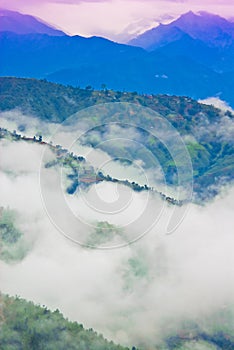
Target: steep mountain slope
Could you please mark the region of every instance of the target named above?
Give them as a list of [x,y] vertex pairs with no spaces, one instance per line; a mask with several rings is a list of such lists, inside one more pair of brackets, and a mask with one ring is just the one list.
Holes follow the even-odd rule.
[[129,44],[142,47],[150,51],[156,50],[157,54],[164,54],[170,57],[186,56],[195,61],[212,69],[217,72],[227,72],[233,70],[234,54],[234,24],[218,16],[202,12],[195,14],[190,12],[183,15],[178,19],[167,25],[161,25],[140,35],[140,36],[129,42]]
[[[214,107],[203,105],[187,97],[137,95],[136,93],[116,92],[111,90],[95,91],[89,88],[85,90],[77,88],[67,87],[43,81],[28,79],[0,78],[0,85],[1,94],[0,99],[1,110],[5,111],[18,108],[24,113],[30,113],[44,120],[56,122],[61,122],[74,113],[96,104],[111,102],[127,102],[151,108],[167,119],[178,131],[184,139],[193,163],[195,193],[198,199],[211,197],[218,193],[220,185],[225,181],[232,181],[234,177],[234,171],[233,156],[234,152],[233,141],[233,115],[229,112],[224,113]],[[142,133],[142,141],[146,146],[158,159],[162,167],[168,183],[173,183],[173,177],[176,172],[175,165],[167,151],[157,142],[152,142],[150,135]],[[147,119],[144,115],[138,116],[132,116],[135,123],[148,130],[153,130],[158,127],[156,118]],[[97,119],[100,124],[109,123],[104,114]],[[95,147],[98,147],[98,137],[97,144],[90,137],[84,141]],[[134,154],[135,150],[130,148],[126,151],[134,157],[141,159],[141,155]],[[95,132],[102,138],[106,131],[102,128]],[[114,120],[122,122],[121,116],[117,113]],[[107,147],[105,151],[113,157],[112,150]],[[148,169],[152,166],[144,160]],[[127,119],[123,122],[133,122]],[[25,126],[21,125],[22,131]],[[123,152],[122,157],[126,158]]]
[[[128,60],[141,56],[148,56],[144,50],[112,42],[106,39],[96,37],[86,38],[78,36],[68,37],[70,36],[50,36],[43,34],[37,34],[19,35],[12,33],[4,32],[0,34],[0,48],[2,55],[0,65],[0,75],[7,75],[25,76],[36,77],[43,77],[60,69],[69,68],[74,68],[86,66],[91,67],[99,66],[102,64],[111,64],[114,62],[124,62],[127,64]],[[77,83],[79,84],[78,78]]]
[[130,45],[139,46],[149,50],[153,50],[174,41],[181,39],[186,34],[193,38],[201,41],[210,47],[214,47],[223,48],[233,46],[234,32],[234,24],[219,16],[203,12],[196,14],[190,11],[169,24],[165,25],[161,25],[148,31],[147,31],[129,42]]
[[[59,310],[51,311],[46,308],[25,300],[18,297],[13,298],[6,295],[0,294],[0,338],[2,349],[38,350],[42,349],[55,350],[71,349],[76,350],[129,350],[129,348],[119,345],[114,344],[113,341],[109,341],[92,329],[86,330],[83,325],[76,322],[71,322],[64,318]],[[234,343],[233,333],[230,329],[228,312],[221,312],[219,318],[223,320],[223,329],[209,329],[205,332],[200,329],[199,325],[189,324],[183,329],[179,330],[177,334],[175,332],[155,347],[159,350],[184,350],[195,349],[214,350],[218,349],[229,350],[233,349]],[[131,350],[137,350],[134,345]]]
[[10,32],[14,32],[18,34],[23,34],[38,33],[56,36],[67,35],[61,31],[56,29],[50,25],[46,23],[41,20],[29,15],[25,15],[18,12],[2,9],[0,9],[0,33],[5,31]]
[[205,12],[199,12],[197,15],[192,12],[187,12],[189,13],[183,15],[172,24],[177,27],[195,39],[199,39],[211,47],[227,47],[233,45],[234,33],[234,24],[223,18],[217,15],[212,14]]
[[57,309],[53,312],[44,307],[38,306],[19,298],[12,298],[0,294],[0,340],[2,349],[29,349],[33,350],[48,349],[74,349],[84,350],[88,349],[93,350],[99,349],[114,350],[127,350],[128,348],[116,345],[112,342],[108,341],[101,335],[91,329],[85,330],[82,324],[74,322],[69,322]]
[[180,39],[187,34],[184,32],[179,28],[175,26],[166,25],[160,24],[159,26],[148,31],[129,41],[129,45],[138,46],[150,51],[154,50],[156,48],[161,47],[167,44]]

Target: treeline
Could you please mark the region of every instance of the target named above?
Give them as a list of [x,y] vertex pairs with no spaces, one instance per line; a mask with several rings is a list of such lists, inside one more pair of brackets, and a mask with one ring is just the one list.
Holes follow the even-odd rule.
[[219,117],[220,111],[212,106],[204,105],[188,97],[161,95],[139,94],[135,92],[117,91],[109,89],[103,84],[100,90],[94,90],[90,85],[85,89],[53,83],[43,80],[8,77],[0,77],[0,110],[5,111],[15,109],[20,109],[24,113],[39,117],[44,120],[52,122],[61,122],[73,114],[83,109],[97,104],[113,102],[127,102],[150,108],[171,121],[172,125],[186,131],[190,130],[194,127],[190,122],[196,123],[199,119],[200,112],[213,121]]
[[[90,86],[85,89],[51,83],[45,80],[10,78],[0,78],[0,111],[8,111],[14,109],[21,110],[24,114],[28,114],[50,122],[62,122],[74,113],[91,106],[111,102],[126,102],[149,108],[157,113],[149,117],[143,113],[136,113],[129,117],[118,113],[112,117],[117,122],[132,123],[150,131],[148,135],[141,135],[145,140],[145,146],[159,162],[165,176],[165,180],[168,185],[177,185],[177,170],[168,150],[151,135],[157,128],[157,115],[165,117],[172,126],[176,128],[184,140],[192,161],[194,182],[194,200],[200,202],[214,197],[218,192],[224,181],[232,181],[234,177],[234,168],[233,161],[234,151],[233,142],[230,142],[230,136],[224,134],[223,129],[228,134],[231,128],[223,124],[231,125],[234,117],[229,111],[223,112],[212,106],[202,104],[188,97],[183,97],[162,95],[138,94],[136,92],[114,91],[103,85],[99,91],[95,90]],[[135,159],[135,157],[144,161],[145,167],[150,168],[151,164],[143,155],[128,148],[126,152]],[[95,121],[101,125],[108,123],[108,116],[101,112]],[[111,148],[104,149],[111,157],[115,157]]]
[[[109,341],[92,329],[85,329],[82,324],[75,322],[70,322],[57,310],[53,312],[44,307],[26,301],[18,297],[15,298],[0,294],[0,348],[3,350],[11,350],[15,349],[20,350],[100,350],[130,350],[129,348],[114,344],[113,341]],[[134,346],[130,348],[137,350]]]
[[[92,329],[85,329],[83,325],[76,322],[71,322],[67,319],[65,319],[59,310],[51,311],[45,306],[36,305],[19,297],[11,297],[0,293],[0,346],[1,350],[89,350],[139,350],[133,345],[129,348],[117,344],[104,338],[103,335],[99,334]],[[225,350],[234,350],[234,335],[224,331],[222,329],[211,332],[202,331],[198,325],[194,325],[185,329],[178,330],[177,334],[167,337],[159,344],[151,349],[164,350],[173,350],[213,348]],[[143,348],[148,349],[146,344]],[[145,344],[148,343],[146,338]]]
[[159,194],[163,200],[166,200],[169,204],[181,206],[183,203],[183,201],[175,199],[166,195],[147,185],[146,184],[142,186],[135,182],[131,182],[127,180],[120,180],[104,174],[99,171],[96,175],[95,169],[91,165],[87,163],[85,158],[82,156],[78,156],[64,148],[60,145],[53,145],[52,143],[48,143],[44,141],[41,135],[37,138],[36,136],[30,137],[23,136],[15,131],[11,132],[9,130],[0,127],[0,139],[3,138],[10,139],[13,141],[20,141],[20,140],[28,142],[37,143],[44,145],[50,148],[52,152],[54,152],[56,156],[56,159],[45,164],[45,167],[48,168],[58,165],[66,166],[70,167],[71,173],[67,176],[71,180],[71,184],[67,188],[67,193],[71,195],[75,193],[79,186],[87,187],[95,183],[103,181],[111,182],[120,184],[126,186],[130,187],[133,191],[138,192],[148,191]]

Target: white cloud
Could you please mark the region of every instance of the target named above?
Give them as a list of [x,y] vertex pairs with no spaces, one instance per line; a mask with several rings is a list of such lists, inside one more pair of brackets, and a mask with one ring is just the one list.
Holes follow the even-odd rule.
[[204,104],[211,105],[224,111],[229,111],[233,113],[234,113],[234,110],[224,101],[219,98],[215,97],[211,97],[201,100],[199,100],[199,102]]
[[[234,303],[234,280],[233,229],[234,189],[230,189],[210,204],[202,207],[192,205],[184,221],[173,235],[164,234],[168,215],[164,215],[152,231],[136,243],[122,249],[112,250],[89,250],[74,244],[61,235],[51,223],[42,206],[38,180],[38,165],[41,159],[41,146],[29,147],[25,144],[20,145],[1,141],[4,155],[0,170],[1,205],[13,207],[21,214],[21,227],[27,236],[34,239],[34,245],[31,251],[22,262],[12,265],[1,262],[0,267],[1,272],[0,279],[1,290],[6,293],[15,294],[45,305],[53,309],[58,308],[69,318],[82,323],[87,327],[92,327],[110,338],[127,345],[138,344],[149,347],[169,331],[180,329],[180,320],[189,319],[198,321],[201,327],[207,327],[215,321],[218,326],[223,322],[215,314],[226,307],[232,311]],[[135,195],[133,209],[134,215],[138,215],[141,208],[142,195]],[[112,198],[112,185],[104,186],[102,189],[109,197],[116,201],[115,193]],[[73,198],[71,205],[75,205],[77,212],[84,207],[79,198]],[[151,206],[152,212],[156,212],[161,201],[152,197]],[[53,192],[54,177],[48,173],[48,191]],[[129,213],[125,218],[118,217],[115,223],[120,225],[133,214]],[[170,215],[172,210],[169,206],[165,211]],[[132,229],[140,231],[140,226]],[[78,234],[81,227],[76,226]]]

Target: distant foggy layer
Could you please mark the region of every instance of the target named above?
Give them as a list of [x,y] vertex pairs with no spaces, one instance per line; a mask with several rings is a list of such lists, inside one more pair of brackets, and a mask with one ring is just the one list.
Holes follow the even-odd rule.
[[[173,208],[166,206],[164,209],[160,198],[147,198],[142,194],[136,194],[131,200],[121,207],[121,215],[98,211],[92,207],[95,192],[107,207],[118,202],[118,196],[122,193],[117,191],[114,184],[103,184],[84,193],[79,193],[71,198],[65,194],[67,208],[82,220],[73,227],[74,222],[66,219],[67,212],[59,210],[58,189],[54,184],[60,169],[50,169],[44,182],[49,198],[53,198],[54,212],[59,212],[59,224],[65,221],[67,230],[62,235],[50,220],[41,199],[39,176],[43,151],[41,146],[1,140],[0,184],[1,198],[1,206],[14,210],[17,214],[13,225],[23,233],[24,244],[27,248],[27,254],[20,260],[13,263],[1,261],[0,266],[1,274],[0,279],[2,292],[21,296],[29,300],[46,305],[52,309],[59,308],[69,319],[78,321],[103,333],[107,337],[128,346],[134,344],[140,348],[173,349],[169,345],[184,339],[196,341],[197,348],[212,349],[218,344],[225,344],[225,338],[231,345],[233,334],[234,306],[233,233],[233,188],[228,186],[213,202],[203,206],[191,205],[183,221],[172,235],[166,235],[166,227]],[[111,250],[86,249],[68,239],[71,232],[76,233],[78,238],[95,240],[103,237],[111,243],[128,236],[141,234],[141,228],[149,222],[144,220],[145,206],[150,203],[151,215],[158,219],[145,235],[136,242],[124,248]],[[25,128],[38,128],[37,120],[23,117]],[[41,125],[45,134],[49,132],[50,124]],[[73,138],[73,133],[59,136],[65,141],[67,137]],[[96,159],[105,153],[96,150],[94,155]],[[15,123],[14,119],[7,118],[9,126]],[[163,209],[163,216],[159,215],[159,208]],[[141,227],[137,220],[142,216]]]

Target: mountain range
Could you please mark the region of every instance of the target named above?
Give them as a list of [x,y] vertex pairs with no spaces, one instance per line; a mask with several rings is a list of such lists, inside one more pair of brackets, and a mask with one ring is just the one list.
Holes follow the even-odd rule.
[[142,34],[128,43],[131,45],[141,47],[149,51],[155,51],[158,53],[163,53],[169,56],[185,56],[213,69],[215,71],[219,73],[227,72],[234,69],[234,23],[227,20],[217,15],[213,15],[205,12],[201,12],[196,14],[190,11],[171,23],[167,25],[160,24],[159,26]]
[[[51,305],[53,311],[22,299],[0,294],[0,349],[29,349],[130,350],[125,345],[137,350],[133,343],[141,349],[175,350],[196,349],[234,349],[233,314],[231,270],[232,245],[230,225],[232,196],[220,202],[213,200],[224,186],[233,184],[234,172],[233,114],[199,102],[193,99],[217,96],[227,101],[234,107],[234,66],[233,23],[207,13],[187,13],[168,25],[161,25],[124,45],[99,37],[70,36],[36,18],[14,12],[2,10],[0,16],[0,102],[1,124],[14,125],[10,133],[1,125],[3,157],[1,161],[2,186],[3,190],[2,205],[14,203],[12,209],[0,207],[0,261],[3,268],[3,291],[16,292],[33,300]],[[77,118],[81,124],[89,125],[89,131],[80,138],[81,144],[95,151],[103,150],[116,165],[118,160],[136,159],[145,174],[157,174],[157,169],[140,145],[144,146],[160,165],[167,186],[179,186],[177,166],[183,165],[182,156],[177,164],[172,154],[182,154],[170,133],[166,136],[172,140],[173,150],[155,137],[160,129],[158,114],[178,132],[191,158],[193,181],[184,174],[183,180],[194,182],[192,213],[184,229],[175,236],[164,239],[155,230],[147,242],[129,245],[125,252],[114,256],[114,265],[101,249],[96,253],[93,249],[79,250],[79,246],[63,239],[49,223],[41,204],[41,193],[38,189],[38,170],[43,168],[38,147],[56,149],[56,162],[51,161],[45,164],[45,169],[64,167],[69,181],[68,194],[73,196],[82,167],[75,161],[84,162],[85,158],[77,156],[55,143],[46,144],[47,131],[54,129],[73,114],[92,106],[101,107],[101,113],[79,113]],[[101,220],[90,237],[101,241],[119,228]],[[136,146],[120,143],[118,127],[111,128],[111,121],[123,125],[120,130],[123,136],[135,140]],[[105,103],[115,106],[122,103],[130,105],[130,113],[113,109],[110,119]],[[122,342],[124,346],[116,345],[95,331],[90,326]],[[84,325],[66,320],[56,307],[61,308],[67,317],[78,320],[83,318]],[[134,107],[148,109],[157,113],[134,113]],[[55,177],[47,178],[49,193],[53,191]],[[70,141],[76,128],[70,123]],[[109,137],[116,141],[111,148],[107,141]],[[126,126],[139,125],[134,132]],[[131,188],[139,188],[136,182],[131,182]],[[109,182],[119,182],[106,176]],[[77,212],[82,211],[77,201]],[[95,220],[95,216],[90,215],[90,222]],[[129,177],[124,169],[123,178]],[[57,201],[52,208],[57,211]],[[60,156],[64,150],[67,157]],[[40,196],[39,202],[36,196],[37,191]]]
[[166,25],[161,24],[155,28],[145,32],[129,42],[130,45],[139,46],[149,50],[154,50],[167,44],[179,40],[185,36],[202,42],[209,47],[216,47],[221,48],[233,46],[234,32],[234,23],[227,20],[217,15],[215,15],[201,11],[196,14],[191,11],[184,14],[174,21]]
[[57,36],[65,35],[65,33],[57,29],[41,20],[29,15],[25,15],[15,11],[6,10],[4,9],[0,9],[0,19],[1,17],[0,26],[0,32],[8,31],[17,33],[18,34],[26,34],[37,33],[46,34],[50,35]]
[[90,85],[95,88],[99,88],[104,84],[112,89],[134,91],[141,93],[152,94],[161,93],[175,95],[185,95],[196,99],[217,96],[234,106],[234,97],[232,92],[234,84],[234,23],[215,15],[209,14],[203,12],[196,14],[189,12],[168,25],[161,25],[143,34],[128,43],[128,45],[116,43],[106,39],[98,37],[85,38],[80,36],[70,36],[46,24],[31,16],[24,15],[14,12],[2,10],[1,15],[2,19],[0,27],[0,48],[1,52],[0,71],[0,76],[30,77],[44,79],[61,84],[84,87]]

